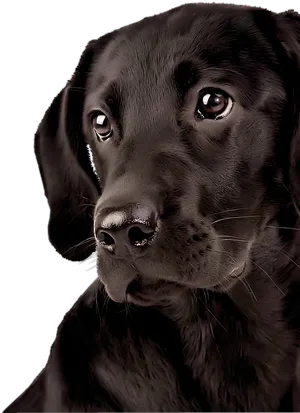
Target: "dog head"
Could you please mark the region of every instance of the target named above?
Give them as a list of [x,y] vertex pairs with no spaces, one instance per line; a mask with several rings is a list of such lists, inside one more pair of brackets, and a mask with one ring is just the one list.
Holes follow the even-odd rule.
[[82,260],[97,249],[98,273],[111,298],[117,301],[129,300],[149,304],[159,297],[165,298],[175,290],[205,288],[228,290],[247,269],[250,248],[264,233],[269,222],[288,210],[292,221],[300,209],[300,75],[300,19],[293,11],[277,15],[264,9],[237,6],[189,4],[128,26],[89,43],[71,79],[50,106],[36,133],[35,150],[51,212],[49,223],[49,238],[59,253],[70,260]]

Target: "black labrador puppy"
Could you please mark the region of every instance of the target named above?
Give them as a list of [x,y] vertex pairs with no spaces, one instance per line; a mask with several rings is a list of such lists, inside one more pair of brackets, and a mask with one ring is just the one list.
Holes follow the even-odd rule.
[[296,387],[300,315],[300,18],[294,11],[277,15],[264,9],[226,5],[188,4],[117,30],[89,43],[71,79],[50,106],[36,133],[35,150],[50,210],[49,237],[57,251],[69,260],[85,260],[96,248],[98,278],[67,314],[59,328],[47,365],[31,385],[5,412],[37,411],[290,411],[299,409],[296,403],[300,389]]

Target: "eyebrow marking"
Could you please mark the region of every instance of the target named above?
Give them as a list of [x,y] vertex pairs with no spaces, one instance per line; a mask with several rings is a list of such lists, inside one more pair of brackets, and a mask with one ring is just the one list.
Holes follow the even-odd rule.
[[191,87],[197,83],[200,79],[200,75],[199,70],[194,63],[195,62],[189,61],[181,61],[174,70],[174,78],[177,88],[179,92],[185,92]]
[[115,82],[113,82],[108,85],[102,94],[102,99],[103,99],[110,110],[112,114],[112,115],[115,119],[119,119],[120,118],[121,106],[121,100],[120,85]]

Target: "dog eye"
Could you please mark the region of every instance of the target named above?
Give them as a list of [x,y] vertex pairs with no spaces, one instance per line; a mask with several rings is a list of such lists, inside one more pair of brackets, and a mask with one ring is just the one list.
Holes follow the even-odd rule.
[[221,90],[215,89],[209,88],[211,89],[205,89],[202,91],[200,93],[196,110],[197,116],[202,119],[206,119],[217,120],[221,119],[227,116],[231,112],[233,105],[233,101],[231,97],[225,92]]
[[92,120],[92,126],[97,139],[102,142],[108,139],[112,134],[112,128],[109,120],[107,116],[102,112],[98,112],[93,115]]

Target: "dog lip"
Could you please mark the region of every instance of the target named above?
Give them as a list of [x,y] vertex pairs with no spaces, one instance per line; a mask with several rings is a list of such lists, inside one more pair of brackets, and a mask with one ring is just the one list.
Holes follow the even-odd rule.
[[242,264],[232,269],[228,275],[228,277],[232,277],[235,278],[241,275],[244,271],[246,266],[246,262],[243,262]]
[[157,289],[154,288],[159,284],[153,282],[149,284],[141,283],[139,278],[133,281],[127,290],[126,299],[127,302],[137,305],[148,306],[152,305],[160,300],[157,294]]

